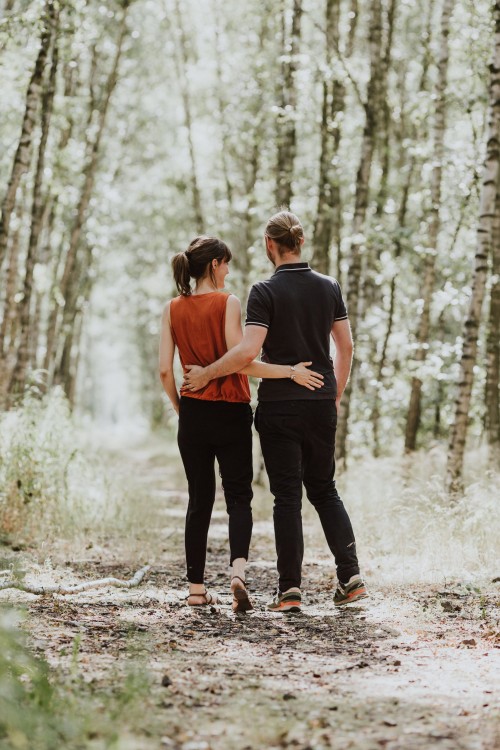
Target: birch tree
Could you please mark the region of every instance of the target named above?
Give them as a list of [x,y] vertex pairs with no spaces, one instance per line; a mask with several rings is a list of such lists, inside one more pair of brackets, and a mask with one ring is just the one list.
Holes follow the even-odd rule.
[[97,112],[95,136],[87,143],[87,159],[84,169],[84,179],[72,228],[62,276],[59,286],[60,292],[64,300],[61,336],[63,341],[61,362],[55,364],[54,381],[63,384],[68,394],[70,383],[69,378],[70,366],[67,359],[71,357],[71,348],[73,340],[73,327],[77,310],[79,291],[89,267],[88,259],[79,257],[81,248],[81,237],[94,186],[100,153],[100,149],[112,95],[118,82],[120,61],[127,32],[127,14],[128,6],[125,6],[119,20],[118,36],[110,70],[105,81],[99,103],[93,94],[91,98],[91,113]]
[[188,142],[191,176],[191,186],[193,210],[196,227],[199,234],[204,232],[205,228],[200,189],[197,172],[197,163],[193,132],[193,122],[191,98],[187,74],[188,58],[188,41],[181,9],[179,4],[179,0],[175,0],[175,15],[177,26],[175,63],[181,91]]
[[491,453],[492,463],[500,464],[500,190],[497,190],[494,218],[492,228],[491,259],[491,270],[492,274],[489,304],[488,324],[486,347],[486,373],[485,396],[485,430]]
[[41,102],[41,133],[34,179],[31,215],[31,227],[26,258],[22,298],[18,308],[19,324],[19,331],[17,347],[17,357],[10,386],[10,393],[23,393],[29,357],[30,325],[31,318],[30,313],[32,297],[34,267],[37,260],[39,241],[43,223],[44,207],[43,181],[46,158],[46,152],[56,84],[56,76],[58,65],[58,40],[59,10],[56,6],[50,14],[49,19],[52,42],[52,59],[50,71]]
[[15,208],[17,192],[23,175],[28,171],[31,157],[33,133],[43,89],[42,82],[54,28],[53,19],[56,12],[54,0],[46,0],[44,6],[39,50],[28,87],[25,100],[25,108],[20,137],[14,157],[8,185],[2,205],[2,213],[0,221],[0,270],[3,263],[9,240],[11,219]]
[[455,493],[461,489],[463,482],[463,464],[468,425],[470,404],[477,353],[480,323],[488,269],[488,258],[492,244],[497,194],[500,172],[500,2],[495,2],[493,11],[495,28],[493,58],[490,67],[488,130],[480,199],[479,218],[477,228],[477,239],[473,273],[471,298],[462,333],[463,344],[460,362],[460,372],[454,411],[454,419],[449,442],[447,468],[447,484],[450,492]]
[[440,24],[440,39],[437,80],[434,95],[435,104],[433,130],[433,166],[431,174],[428,244],[424,262],[424,279],[420,297],[422,306],[416,338],[415,366],[416,374],[412,377],[410,398],[406,423],[405,442],[405,450],[409,452],[415,450],[421,411],[422,383],[420,369],[427,356],[430,328],[430,311],[435,285],[436,265],[440,227],[440,216],[444,154],[444,141],[446,129],[446,96],[448,77],[450,22],[455,0],[444,0],[442,8]]
[[281,13],[282,35],[281,69],[280,84],[280,102],[278,110],[276,125],[277,160],[276,171],[276,189],[275,198],[277,206],[290,206],[293,192],[293,174],[296,151],[296,129],[297,103],[296,76],[301,34],[302,0],[293,0],[293,6],[290,36],[287,30],[286,0],[282,5]]
[[326,68],[322,88],[321,145],[317,210],[313,235],[313,256],[312,263],[315,270],[325,274],[330,274],[330,247],[333,239],[337,249],[337,265],[336,274],[339,280],[341,276],[340,261],[340,250],[342,215],[338,155],[341,133],[341,113],[343,112],[345,92],[343,81],[335,70],[334,64],[339,45],[340,0],[327,0],[325,12],[326,44]]
[[[364,243],[364,232],[369,199],[370,179],[375,145],[377,114],[380,110],[379,87],[382,50],[382,7],[381,0],[374,0],[371,5],[369,29],[370,75],[364,106],[365,120],[362,138],[360,159],[356,179],[355,201],[346,298],[352,332],[355,340],[358,327],[358,308],[361,276],[362,254]],[[352,387],[353,372],[342,397],[338,422],[337,439],[337,456],[342,462],[346,457],[346,447]]]

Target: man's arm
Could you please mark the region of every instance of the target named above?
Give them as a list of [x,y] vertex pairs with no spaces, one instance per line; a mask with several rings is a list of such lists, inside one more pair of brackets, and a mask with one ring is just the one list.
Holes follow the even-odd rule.
[[337,384],[337,397],[336,402],[338,406],[350,374],[353,356],[353,341],[349,322],[347,319],[334,322],[332,327],[331,334],[335,344],[336,352],[334,363],[334,367]]
[[[223,357],[204,368],[196,368],[196,374],[189,374],[185,377],[185,381],[190,390],[195,391],[199,390],[207,385],[210,380],[228,375],[240,371],[249,365],[257,356],[261,350],[263,344],[267,334],[267,328],[256,325],[246,325],[242,340],[238,345],[228,351]],[[186,370],[190,370],[190,366],[186,366]]]

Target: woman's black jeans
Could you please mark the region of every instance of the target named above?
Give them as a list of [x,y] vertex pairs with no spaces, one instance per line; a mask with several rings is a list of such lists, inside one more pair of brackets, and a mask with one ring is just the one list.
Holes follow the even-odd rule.
[[203,583],[208,533],[215,496],[215,458],[218,462],[229,520],[230,563],[237,558],[248,558],[253,523],[251,510],[253,469],[252,464],[252,411],[249,404],[211,401],[182,397],[180,401],[178,443],[188,482],[189,501],[186,518],[185,539],[187,577],[190,583]]
[[274,500],[274,521],[280,593],[301,585],[301,571],[304,549],[301,510],[302,488],[304,484],[308,498],[318,513],[327,542],[336,562],[338,579],[345,584],[352,575],[359,573],[354,534],[348,514],[338,494],[334,479],[335,465],[334,454],[337,417],[334,400],[298,400],[294,401],[260,402],[257,410],[255,422],[259,433],[263,456]]

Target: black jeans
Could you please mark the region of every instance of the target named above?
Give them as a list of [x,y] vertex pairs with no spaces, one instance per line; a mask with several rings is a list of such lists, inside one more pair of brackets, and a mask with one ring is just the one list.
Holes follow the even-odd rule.
[[229,520],[230,563],[237,558],[248,558],[253,523],[251,510],[253,469],[252,464],[252,413],[250,404],[208,401],[185,397],[180,399],[178,443],[188,482],[189,501],[186,518],[185,539],[187,577],[190,583],[203,583],[208,533],[215,496],[215,458],[218,462]]
[[318,513],[329,547],[335,558],[338,579],[345,584],[352,575],[359,573],[354,534],[349,517],[336,489],[334,478],[335,467],[334,452],[337,418],[335,402],[328,400],[299,400],[295,401],[261,402],[257,409],[255,422],[260,438],[264,460],[274,498],[274,522],[280,592],[301,585],[301,570],[304,551],[301,508],[303,482],[308,498]]

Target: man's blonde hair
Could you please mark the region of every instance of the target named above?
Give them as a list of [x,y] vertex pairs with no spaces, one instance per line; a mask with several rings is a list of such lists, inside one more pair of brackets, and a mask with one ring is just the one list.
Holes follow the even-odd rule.
[[304,237],[303,228],[297,216],[288,210],[281,210],[269,219],[266,226],[265,233],[268,237],[277,243],[280,255],[290,252],[300,254],[301,246],[301,241]]

